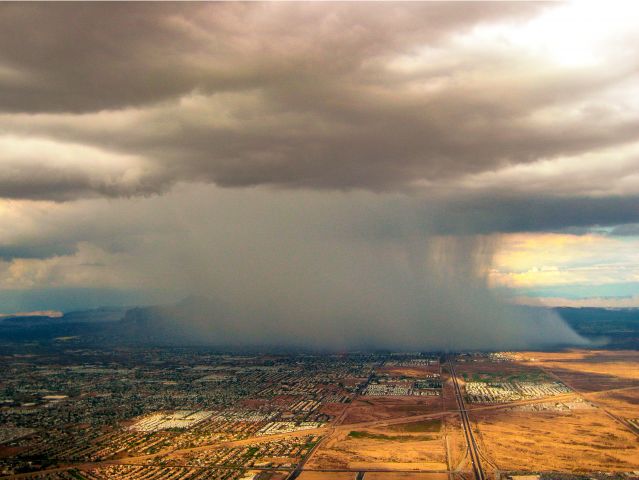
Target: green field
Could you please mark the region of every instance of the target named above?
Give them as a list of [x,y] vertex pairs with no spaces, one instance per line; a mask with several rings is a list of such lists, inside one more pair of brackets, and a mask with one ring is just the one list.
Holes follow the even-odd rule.
[[384,441],[397,441],[401,442],[414,441],[424,441],[433,440],[434,437],[427,435],[422,435],[418,436],[412,435],[392,435],[378,434],[370,432],[362,431],[351,431],[348,436],[351,438],[362,439],[370,439]]
[[431,420],[426,420],[415,422],[406,423],[393,425],[388,428],[397,432],[416,433],[435,432],[440,432],[442,423],[441,419],[433,419]]

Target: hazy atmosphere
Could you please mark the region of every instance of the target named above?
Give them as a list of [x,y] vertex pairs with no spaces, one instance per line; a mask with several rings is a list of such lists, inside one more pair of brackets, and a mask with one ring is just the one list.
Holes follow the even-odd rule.
[[159,306],[153,313],[175,324],[193,342],[234,345],[285,345],[330,348],[456,349],[526,348],[585,343],[553,312],[532,306],[639,307],[639,9],[631,2],[622,9],[599,3],[282,3],[182,3],[0,4],[0,314],[48,310],[68,311],[106,306]]

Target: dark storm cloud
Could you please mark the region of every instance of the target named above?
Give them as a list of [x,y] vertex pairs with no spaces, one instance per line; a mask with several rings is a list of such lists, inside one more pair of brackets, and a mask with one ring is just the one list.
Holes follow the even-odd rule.
[[610,232],[611,235],[622,236],[639,236],[639,223],[630,223],[632,224],[619,225],[612,229]]
[[19,245],[7,245],[9,246],[0,245],[0,259],[5,260],[11,260],[15,258],[42,259],[60,255],[72,255],[76,250],[76,241],[69,241],[71,242],[61,244],[51,243],[31,245],[25,245],[22,243]]
[[636,224],[639,220],[639,196],[595,198],[589,197],[569,197],[565,198],[530,196],[504,196],[488,197],[483,194],[478,196],[467,195],[436,200],[417,197],[382,195],[367,198],[366,202],[354,200],[348,209],[343,208],[334,214],[333,234],[348,237],[360,237],[375,242],[395,241],[406,236],[437,235],[465,236],[528,232],[559,232],[581,234],[592,232],[595,227],[608,227],[604,231],[613,235],[636,235],[639,230]]
[[36,2],[28,4],[4,3],[0,11],[1,64],[6,70],[0,103],[4,110],[36,112],[83,112],[145,104],[189,93],[194,90],[214,92],[310,82],[314,75],[331,76],[349,72],[369,57],[387,53],[417,41],[432,41],[479,22],[507,16],[519,16],[532,13],[538,6],[491,3],[458,5],[435,3],[427,5],[389,4],[247,4],[181,3],[45,4]]
[[445,210],[435,211],[429,225],[430,230],[448,234],[461,234],[505,232],[561,231],[573,227],[612,226],[639,221],[639,196],[615,197],[595,198],[583,197],[559,198],[540,197],[514,198],[482,198],[448,203]]
[[[3,197],[65,200],[93,196],[130,196],[162,193],[178,182],[208,182],[229,187],[263,185],[289,188],[394,190],[403,192],[415,188],[437,194],[443,182],[505,167],[626,144],[638,137],[639,121],[605,93],[637,75],[637,62],[614,63],[613,68],[562,69],[512,48],[473,47],[459,40],[479,26],[502,22],[515,26],[555,6],[545,4],[473,3],[276,4],[3,4],[0,19],[0,128],[18,143],[25,138],[41,138],[58,143],[50,152],[39,152],[26,162],[8,146],[2,154],[13,167],[0,172],[0,193]],[[116,168],[95,164],[96,153],[111,156]],[[64,154],[77,160],[60,166],[55,160]],[[97,149],[81,153],[80,146]]]
[[[24,227],[19,220],[4,234],[0,245],[0,258],[7,260],[18,258],[46,258],[75,253],[80,242],[90,243],[109,253],[131,252],[143,238],[162,238],[178,235],[171,245],[198,243],[189,236],[201,237],[205,244],[216,229],[231,223],[251,225],[257,236],[275,237],[278,231],[284,236],[301,235],[303,240],[319,239],[382,244],[437,235],[468,236],[515,232],[559,232],[586,234],[598,225],[611,235],[637,235],[639,220],[639,196],[594,198],[586,197],[553,198],[549,197],[502,197],[468,196],[436,200],[414,196],[360,192],[325,194],[327,193],[279,192],[228,189],[228,195],[215,190],[209,194],[198,193],[192,197],[183,194],[136,200],[122,199],[108,201],[90,200],[58,205],[55,211],[26,208],[21,215],[30,221]],[[196,235],[191,233],[198,221],[208,229]],[[186,212],[197,212],[197,216],[185,221]],[[38,225],[37,230],[31,230],[32,223]],[[203,258],[207,256],[206,251],[200,251]]]

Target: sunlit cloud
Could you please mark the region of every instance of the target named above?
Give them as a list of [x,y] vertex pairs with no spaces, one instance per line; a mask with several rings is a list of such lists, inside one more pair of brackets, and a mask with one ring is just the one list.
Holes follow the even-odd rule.
[[593,234],[583,235],[553,234],[504,235],[501,245],[501,249],[497,252],[490,277],[494,285],[515,288],[523,288],[572,285],[593,286],[625,282],[639,282],[639,238],[634,237],[626,238],[605,236]]

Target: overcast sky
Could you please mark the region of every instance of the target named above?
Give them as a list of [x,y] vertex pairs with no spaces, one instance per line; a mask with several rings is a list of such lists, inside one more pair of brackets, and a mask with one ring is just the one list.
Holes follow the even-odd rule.
[[248,298],[260,299],[246,311],[281,303],[292,316],[304,302],[363,297],[351,306],[364,304],[372,291],[387,295],[387,306],[407,299],[393,293],[400,281],[432,276],[442,257],[462,265],[488,289],[511,302],[581,305],[639,305],[639,28],[639,8],[635,2],[527,3],[283,3],[180,3],[0,4],[0,292],[1,312],[46,308],[67,309],[104,304],[169,302],[190,294],[212,295],[238,305]]

